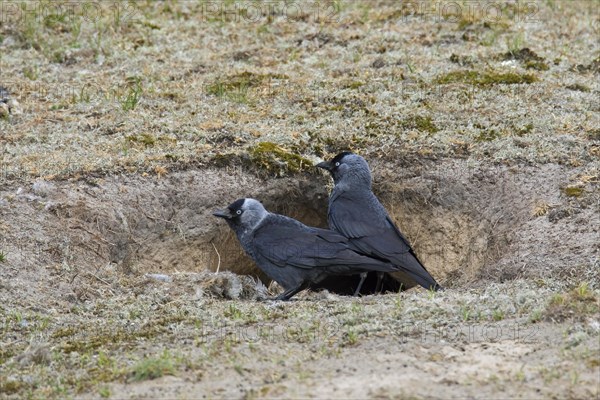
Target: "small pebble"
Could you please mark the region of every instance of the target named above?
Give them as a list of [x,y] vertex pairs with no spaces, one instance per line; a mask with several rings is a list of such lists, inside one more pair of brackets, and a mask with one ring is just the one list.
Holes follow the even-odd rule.
[[20,105],[18,101],[14,99],[9,99],[7,103],[6,104],[8,107],[10,114],[17,115],[22,114],[22,111]]
[[7,104],[2,102],[0,102],[0,119],[7,118],[9,114],[9,108]]
[[152,279],[159,281],[166,282],[171,282],[172,280],[172,279],[169,275],[161,274],[145,274],[146,277]]
[[32,188],[33,193],[37,195],[42,197],[46,197],[48,195],[53,191],[54,187],[54,185],[44,180],[38,180],[33,183]]

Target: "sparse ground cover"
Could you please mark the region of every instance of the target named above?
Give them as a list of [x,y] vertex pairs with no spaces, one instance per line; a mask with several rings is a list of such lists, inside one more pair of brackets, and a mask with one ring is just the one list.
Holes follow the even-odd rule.
[[[593,1],[485,2],[373,1],[305,3],[282,2],[192,1],[70,3],[0,2],[0,84],[11,93],[0,92],[0,317],[0,397],[19,398],[156,398],[369,397],[392,398],[595,398],[600,392],[599,297],[600,151],[598,3]],[[311,166],[319,159],[348,148],[360,152],[372,162],[376,190],[431,271],[449,290],[435,295],[422,290],[359,298],[312,292],[284,305],[262,302],[267,290],[256,282],[257,271],[241,253],[229,231],[210,217],[210,210],[243,196],[259,197],[269,208],[323,226],[329,181]],[[241,279],[223,270],[252,275]]]
[[[141,277],[127,282],[109,281],[112,290],[96,300],[73,303],[68,314],[54,301],[50,310],[38,303],[25,308],[2,308],[3,336],[11,345],[3,348],[3,394],[39,397],[109,397],[138,396],[195,398],[199,396],[232,398],[277,397],[422,397],[499,396],[533,398],[549,396],[591,398],[597,395],[598,345],[598,293],[584,284],[569,290],[550,281],[534,283],[519,280],[504,284],[489,284],[485,288],[456,290],[436,294],[423,291],[356,298],[311,293],[289,303],[254,302],[251,298],[263,295],[247,282],[242,296],[232,301],[197,291],[214,287],[209,275],[177,274],[167,283]],[[225,281],[238,279],[225,273]]]

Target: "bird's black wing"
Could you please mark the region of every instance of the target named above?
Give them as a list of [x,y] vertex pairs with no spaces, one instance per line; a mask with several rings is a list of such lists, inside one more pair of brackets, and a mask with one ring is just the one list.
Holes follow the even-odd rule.
[[[408,273],[420,284],[424,287],[438,287],[437,283],[418,259],[408,241],[395,225],[383,207],[377,213],[371,208],[363,206],[350,197],[342,193],[335,197],[329,211],[329,222],[331,227],[351,240],[351,244],[361,252],[367,255],[389,261]],[[379,201],[375,199],[371,201]]]
[[288,218],[283,217],[263,223],[254,233],[254,245],[258,254],[277,266],[292,266],[306,269],[324,267],[328,268],[332,271],[337,270],[341,273],[347,273],[354,269],[358,272],[367,271],[390,271],[394,269],[391,264],[359,254],[351,249],[348,244],[348,239],[338,233],[328,230],[308,227]]
[[382,207],[381,211],[381,215],[375,215],[374,211],[364,207],[351,198],[342,194],[336,196],[329,210],[329,219],[330,227],[350,239],[359,239],[374,249],[379,249],[379,256],[387,255],[389,256],[410,253],[412,249],[408,241],[401,233]]

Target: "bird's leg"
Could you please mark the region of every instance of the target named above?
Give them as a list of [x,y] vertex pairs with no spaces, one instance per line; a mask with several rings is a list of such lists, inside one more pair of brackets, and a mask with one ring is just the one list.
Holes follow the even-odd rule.
[[384,273],[382,272],[377,272],[377,282],[375,290],[376,295],[377,294],[381,294],[383,287],[383,281]]
[[366,278],[368,273],[366,272],[364,272],[360,274],[360,281],[353,295],[354,296],[356,297],[359,294],[363,284]]
[[299,292],[309,287],[309,282],[304,281],[306,282],[303,282],[299,285],[295,287],[291,288],[287,290],[283,293],[273,299],[273,300],[278,301],[278,300],[285,301],[289,300],[290,298]]

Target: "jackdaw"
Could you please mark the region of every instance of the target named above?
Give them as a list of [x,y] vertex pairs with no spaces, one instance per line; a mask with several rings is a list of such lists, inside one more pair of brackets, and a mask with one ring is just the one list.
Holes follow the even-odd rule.
[[309,227],[292,218],[268,212],[259,201],[249,198],[236,200],[225,209],[216,211],[212,215],[224,219],[236,234],[244,250],[256,263],[263,272],[283,287],[285,291],[275,300],[288,300],[297,293],[313,285],[317,285],[329,276],[358,274],[370,271],[384,272],[397,270],[391,263],[361,254],[354,249],[347,238],[332,230]]
[[[372,192],[371,187],[372,178],[368,164],[364,158],[350,152],[342,152],[330,161],[321,162],[316,166],[326,170],[332,175],[335,185],[329,199],[328,220],[330,229],[337,231],[349,239],[351,243],[363,254],[391,262],[402,272],[391,274],[401,281],[405,289],[418,284],[427,289],[438,290],[442,288],[428,272],[419,260],[408,242],[391,219],[383,206]],[[362,284],[362,279],[356,291],[358,292]]]

